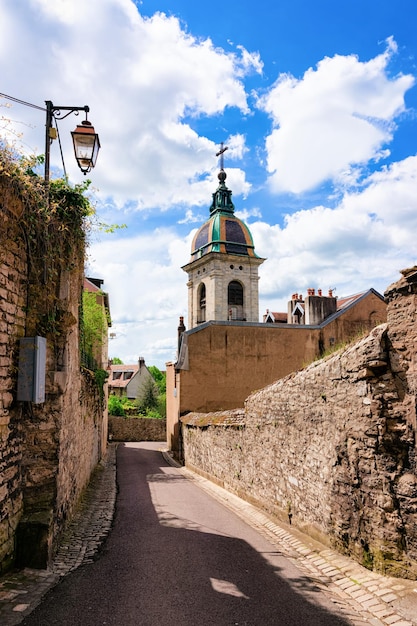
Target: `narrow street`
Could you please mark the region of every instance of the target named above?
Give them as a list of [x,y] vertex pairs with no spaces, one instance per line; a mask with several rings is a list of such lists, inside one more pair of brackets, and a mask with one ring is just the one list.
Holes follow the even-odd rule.
[[173,623],[183,626],[216,626],[341,625],[351,623],[336,613],[336,605],[287,559],[269,541],[189,480],[177,469],[167,464],[158,450],[159,444],[133,443],[118,446],[118,492],[114,525],[104,548],[95,562],[82,566],[67,576],[47,594],[41,604],[22,623],[28,626],[69,625],[73,626],[124,625],[156,626]]

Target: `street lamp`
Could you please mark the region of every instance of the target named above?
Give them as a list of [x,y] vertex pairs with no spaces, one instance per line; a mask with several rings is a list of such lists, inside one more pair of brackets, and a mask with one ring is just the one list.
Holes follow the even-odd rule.
[[72,133],[75,157],[82,172],[85,174],[91,170],[95,165],[100,147],[100,143],[98,134],[96,134],[94,128],[86,118]]
[[50,173],[50,146],[52,142],[57,136],[56,130],[52,125],[53,118],[63,119],[72,113],[78,114],[79,110],[86,112],[86,119],[76,127],[72,134],[75,157],[80,168],[85,175],[88,172],[95,166],[100,146],[99,136],[95,132],[94,128],[87,118],[89,110],[89,106],[79,107],[56,106],[50,101],[46,101],[46,126],[45,149],[45,172],[44,177],[47,184],[49,183]]

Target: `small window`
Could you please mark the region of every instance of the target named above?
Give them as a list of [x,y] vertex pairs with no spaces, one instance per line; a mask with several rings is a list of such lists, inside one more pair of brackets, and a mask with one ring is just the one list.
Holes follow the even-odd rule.
[[229,320],[239,321],[243,321],[245,319],[244,314],[244,300],[243,287],[241,283],[237,281],[231,281],[228,286],[228,308],[229,312],[228,317]]
[[206,321],[206,288],[204,282],[199,286],[198,295],[198,308],[197,323],[201,323]]
[[243,306],[243,288],[240,282],[236,281],[229,282],[228,291],[228,305],[237,305]]

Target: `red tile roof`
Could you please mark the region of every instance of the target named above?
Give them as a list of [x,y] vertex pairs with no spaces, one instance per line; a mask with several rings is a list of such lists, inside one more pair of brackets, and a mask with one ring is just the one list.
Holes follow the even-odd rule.
[[[116,365],[110,365],[109,369],[110,371],[108,382],[109,387],[118,388],[125,388],[132,379],[139,369],[139,364],[128,365],[122,364],[118,364]],[[132,373],[132,376],[126,379],[122,377],[117,379],[113,379],[113,372],[128,373]]]
[[84,290],[91,292],[97,292],[101,290],[92,282],[88,279],[89,278],[84,277]]
[[272,317],[274,323],[286,323],[287,321],[287,313],[283,312],[274,312],[267,310],[266,315],[265,313],[263,317],[264,323],[268,317]]

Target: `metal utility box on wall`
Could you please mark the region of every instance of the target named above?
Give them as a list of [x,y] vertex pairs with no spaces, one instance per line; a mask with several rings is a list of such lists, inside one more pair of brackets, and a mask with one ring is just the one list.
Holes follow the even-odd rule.
[[39,336],[33,337],[25,337],[20,339],[19,367],[18,371],[17,394],[17,401],[23,401],[32,402],[36,404],[43,403],[45,399],[46,361],[46,339]]

